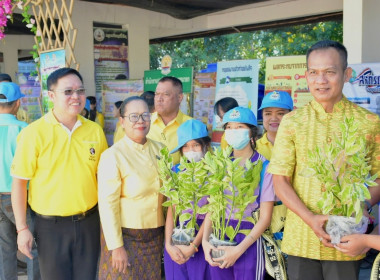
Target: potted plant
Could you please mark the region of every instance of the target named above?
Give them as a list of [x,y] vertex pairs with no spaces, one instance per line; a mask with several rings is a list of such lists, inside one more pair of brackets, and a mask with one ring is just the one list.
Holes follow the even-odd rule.
[[[210,236],[209,242],[215,247],[222,246],[232,246],[236,245],[234,239],[238,233],[248,234],[250,230],[240,230],[240,225],[242,221],[245,209],[251,203],[255,202],[256,198],[254,195],[255,190],[259,184],[262,165],[261,161],[251,163],[248,159],[244,166],[239,165],[240,159],[233,159],[231,156],[232,148],[228,148],[223,150],[215,148],[214,153],[207,153],[204,158],[205,168],[208,172],[208,199],[209,203],[202,208],[201,212],[206,212],[210,213],[210,219],[212,223],[213,232]],[[216,258],[222,256],[225,252],[221,250],[211,251],[211,257]],[[231,224],[231,218],[238,221],[234,228]],[[252,216],[246,219],[253,223]],[[226,216],[226,209],[230,210]],[[227,235],[227,240],[224,239]]]
[[341,237],[349,234],[365,232],[368,224],[368,218],[363,215],[363,204],[366,199],[372,198],[367,187],[376,186],[375,180],[377,176],[370,176],[371,165],[369,165],[367,155],[369,150],[366,146],[364,137],[358,137],[357,133],[358,125],[353,118],[349,118],[345,117],[344,121],[340,126],[340,132],[335,135],[331,143],[327,143],[322,147],[318,147],[308,152],[308,157],[309,165],[301,172],[301,176],[307,177],[311,177],[315,176],[322,184],[322,195],[317,205],[321,210],[323,214],[331,215],[326,226],[327,233],[331,236],[333,245],[339,243]]
[[207,171],[204,167],[203,161],[195,162],[189,162],[185,157],[181,157],[179,168],[180,171],[177,173],[173,171],[173,160],[169,153],[169,151],[166,147],[160,151],[161,156],[158,162],[159,172],[162,182],[162,186],[160,192],[169,199],[163,203],[163,206],[171,208],[173,215],[173,224],[176,225],[179,221],[179,226],[175,228],[172,237],[173,244],[178,245],[189,245],[194,237],[195,230],[199,230],[199,226],[196,222],[196,217],[199,212],[200,208],[198,205],[200,200],[205,196],[207,191],[205,187],[205,183],[207,179]]

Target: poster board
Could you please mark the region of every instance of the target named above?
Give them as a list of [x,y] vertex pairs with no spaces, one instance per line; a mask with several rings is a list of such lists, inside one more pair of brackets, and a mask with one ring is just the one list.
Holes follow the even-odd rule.
[[16,73],[17,81],[20,87],[21,92],[26,96],[21,98],[20,107],[26,112],[28,121],[30,123],[40,118],[42,110],[41,105],[40,99],[41,91],[40,83],[36,79],[37,76],[33,75],[29,72],[25,72],[21,73]]
[[[225,97],[232,97],[238,102],[239,106],[246,107],[252,110],[256,117],[257,116],[258,102],[258,84],[259,60],[242,60],[218,62],[217,65],[216,91],[215,102]],[[213,124],[212,143],[215,144],[219,143],[224,131],[222,126],[222,122],[217,115],[214,119]]]
[[364,63],[362,64],[354,64],[348,65],[353,69],[351,77],[348,83],[345,83],[343,90],[344,95],[351,101],[368,110],[380,116],[380,63]]
[[305,74],[307,69],[306,60],[306,56],[300,56],[267,57],[266,62],[265,94],[275,90],[288,92],[292,96],[295,109],[301,107],[310,102],[313,98],[308,89]]
[[102,84],[102,111],[105,119],[105,123],[104,130],[109,147],[113,144],[113,138],[117,122],[120,121],[114,117],[114,103],[118,101],[123,101],[127,98],[131,96],[141,95],[143,91],[143,80],[115,80],[113,81],[107,81]]
[[94,49],[95,82],[96,86],[96,96],[99,100],[102,90],[102,84],[107,81],[113,81],[119,74],[124,75],[125,79],[129,78],[128,44],[128,31],[123,29],[113,28],[93,27]]
[[207,127],[209,132],[211,132],[212,128],[214,112],[215,97],[216,87],[216,72],[212,72],[210,73],[196,73],[194,80],[194,90],[193,117],[198,120],[202,121]]
[[60,68],[66,67],[65,56],[65,49],[55,49],[57,50],[46,51],[40,53],[40,71],[42,95],[41,99],[42,109],[42,114],[46,114],[53,106],[53,104],[48,95],[47,80],[48,77],[51,73]]

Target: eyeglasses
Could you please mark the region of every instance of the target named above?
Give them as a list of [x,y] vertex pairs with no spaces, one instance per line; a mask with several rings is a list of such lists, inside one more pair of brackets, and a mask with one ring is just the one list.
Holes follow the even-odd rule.
[[132,113],[127,116],[121,116],[124,118],[128,117],[130,122],[134,123],[138,122],[138,121],[140,118],[140,116],[142,120],[146,122],[150,121],[151,117],[151,114],[146,112],[144,113],[143,113],[139,115],[135,113]]
[[78,88],[80,89],[67,89],[61,90],[55,89],[57,90],[53,90],[51,91],[64,93],[65,96],[72,96],[74,93],[75,92],[79,95],[85,95],[86,91],[86,89],[82,88]]

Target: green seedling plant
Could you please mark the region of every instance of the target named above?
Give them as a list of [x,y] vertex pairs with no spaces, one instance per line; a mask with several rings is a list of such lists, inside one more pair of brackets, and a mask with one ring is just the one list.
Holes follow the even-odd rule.
[[[210,213],[210,219],[212,223],[213,233],[214,237],[220,240],[224,240],[225,234],[231,243],[238,233],[248,234],[250,230],[245,230],[239,231],[244,212],[247,206],[255,201],[254,191],[258,187],[262,165],[262,161],[251,163],[248,159],[243,167],[239,165],[240,159],[233,160],[231,157],[232,147],[225,149],[215,149],[213,153],[208,152],[203,159],[205,163],[205,168],[208,172],[208,199],[209,203],[202,208],[202,212],[206,212]],[[235,228],[229,224],[232,218],[239,220]],[[228,216],[226,216],[226,211],[227,206],[231,210]],[[252,222],[254,220],[250,217],[246,219]]]
[[300,175],[306,177],[316,177],[322,185],[322,195],[317,205],[323,214],[351,217],[354,217],[357,224],[363,217],[363,202],[371,197],[368,187],[376,186],[376,181],[377,175],[369,176],[371,168],[368,157],[368,147],[366,146],[364,136],[359,137],[357,133],[359,124],[353,120],[355,119],[345,117],[344,121],[340,126],[341,131],[334,136],[333,140],[329,144],[325,143],[322,147],[317,147],[313,150],[309,150],[308,155],[309,166],[303,170]]
[[160,188],[160,192],[169,199],[163,203],[163,207],[171,207],[173,215],[173,224],[175,225],[178,218],[181,228],[187,222],[185,228],[199,230],[199,226],[196,222],[196,216],[200,209],[198,206],[198,202],[207,194],[206,182],[207,178],[207,171],[204,167],[204,161],[194,162],[189,162],[186,157],[181,157],[179,167],[180,171],[177,173],[172,170],[173,166],[173,160],[169,153],[169,151],[166,147],[160,151],[160,159],[158,160],[159,174],[162,181],[162,187]]

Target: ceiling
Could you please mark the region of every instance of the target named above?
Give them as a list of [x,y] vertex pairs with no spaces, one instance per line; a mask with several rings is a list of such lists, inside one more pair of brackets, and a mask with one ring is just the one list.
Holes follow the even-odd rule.
[[254,4],[256,3],[269,1],[271,0],[81,0],[84,1],[97,3],[110,4],[114,4],[126,6],[130,6],[166,14],[178,19],[190,19],[196,17],[243,5]]

